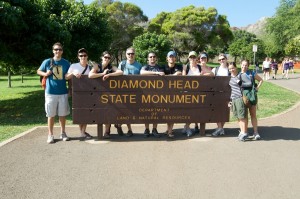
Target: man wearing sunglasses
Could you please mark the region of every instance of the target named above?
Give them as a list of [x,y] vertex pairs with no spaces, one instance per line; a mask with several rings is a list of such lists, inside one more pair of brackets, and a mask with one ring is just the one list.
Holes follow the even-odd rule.
[[[118,68],[122,70],[123,71],[123,75],[139,75],[141,70],[142,66],[140,63],[135,60],[135,49],[132,47],[131,47],[126,50],[126,56],[127,60],[123,60],[119,65]],[[126,136],[129,137],[133,136],[132,127],[131,129],[131,124],[127,124],[128,130]],[[118,134],[123,134],[122,127],[121,129],[121,124],[116,124],[115,127],[117,128]]]
[[61,131],[60,138],[64,141],[68,141],[69,139],[65,131],[66,116],[70,114],[70,109],[68,101],[68,89],[67,89],[65,76],[70,66],[70,62],[62,58],[63,50],[62,44],[58,42],[52,46],[52,50],[54,55],[53,58],[49,58],[43,61],[41,65],[37,71],[37,74],[44,77],[47,77],[46,83],[45,96],[45,106],[46,116],[48,119],[48,136],[47,143],[54,143],[53,126],[54,128],[55,116],[58,115],[59,117],[59,122],[61,127]]
[[[79,48],[77,55],[79,62],[77,63],[72,64],[69,69],[68,72],[65,77],[68,81],[69,80],[74,76],[79,79],[81,78],[81,76],[85,75],[87,76],[89,74],[90,70],[88,63],[88,53],[86,49],[85,48],[81,48],[80,50]],[[90,139],[93,137],[88,133],[86,132],[87,124],[79,124],[79,127],[81,135],[80,138],[83,140]]]

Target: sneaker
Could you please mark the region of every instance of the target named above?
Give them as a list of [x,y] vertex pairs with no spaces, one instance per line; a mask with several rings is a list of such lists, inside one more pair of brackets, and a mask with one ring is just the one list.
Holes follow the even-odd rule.
[[92,139],[92,136],[86,132],[85,131],[82,135],[81,133],[81,138],[86,139]]
[[150,130],[149,129],[145,129],[144,133],[144,137],[149,137],[150,135]]
[[130,130],[129,129],[126,135],[128,137],[129,137],[133,136],[133,132]]
[[254,136],[254,140],[260,140],[261,138],[259,134],[257,133],[255,133]]
[[110,137],[110,132],[106,132],[103,137],[105,139],[109,139]]
[[124,133],[121,127],[122,126],[120,126],[117,124],[113,125],[115,126],[116,129],[117,127],[117,131],[118,135],[122,136],[123,134],[124,136]]
[[187,129],[185,124],[182,130],[182,134],[186,134],[186,131]]
[[213,134],[211,135],[216,137],[217,136],[224,135],[225,133],[224,129],[222,128],[218,128],[212,133]]
[[69,141],[70,139],[64,131],[62,134],[61,132],[60,139],[62,139],[64,141]]
[[189,128],[188,127],[186,131],[187,137],[191,137],[193,134],[192,130]]
[[195,125],[194,131],[195,135],[196,133],[200,133],[198,125]]
[[48,135],[47,142],[48,144],[53,143],[54,143],[54,136],[52,135]]
[[238,137],[239,142],[240,141],[244,141],[242,142],[246,141],[246,138],[248,138],[248,134],[244,133],[240,133]]
[[153,127],[152,131],[152,135],[155,137],[159,138],[160,136],[160,135],[155,127],[154,129]]

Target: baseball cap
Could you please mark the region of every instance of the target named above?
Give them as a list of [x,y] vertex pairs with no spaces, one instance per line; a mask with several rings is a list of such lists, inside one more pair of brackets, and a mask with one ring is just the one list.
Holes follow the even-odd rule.
[[203,53],[200,55],[200,59],[203,58],[207,58],[207,55]]
[[167,55],[167,57],[173,56],[176,57],[176,53],[173,51],[169,51]]
[[197,57],[197,53],[195,51],[191,51],[188,56],[188,57],[193,56]]

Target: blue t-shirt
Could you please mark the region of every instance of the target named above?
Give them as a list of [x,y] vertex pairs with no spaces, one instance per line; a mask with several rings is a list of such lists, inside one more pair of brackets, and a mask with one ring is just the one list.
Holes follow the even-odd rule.
[[[133,75],[140,74],[140,69],[141,71],[142,66],[139,62],[135,61],[134,63],[130,64],[126,61],[122,61],[119,65],[118,68],[122,70],[123,71],[123,75]],[[122,64],[125,62],[126,63],[124,67],[125,68],[122,68]]]
[[52,73],[53,74],[47,77],[46,88],[45,92],[48,94],[59,95],[63,94],[67,94],[68,92],[66,85],[66,81],[65,76],[70,66],[70,63],[66,60],[62,58],[58,61],[56,61],[52,59],[52,68],[51,65],[51,58],[44,60],[39,69],[40,70],[44,72],[46,72],[51,69]]

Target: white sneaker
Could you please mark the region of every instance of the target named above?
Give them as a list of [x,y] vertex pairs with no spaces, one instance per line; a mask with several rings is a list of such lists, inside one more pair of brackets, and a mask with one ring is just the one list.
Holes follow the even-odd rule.
[[192,130],[189,128],[187,128],[186,131],[187,137],[191,137],[193,134]]
[[48,144],[53,143],[54,143],[54,136],[52,135],[48,135],[47,142]]
[[212,134],[212,136],[216,137],[217,136],[226,134],[225,133],[225,132],[223,128],[217,128]]
[[254,140],[260,140],[261,138],[259,134],[257,133],[255,133],[254,136]]
[[241,141],[245,142],[248,137],[248,134],[244,133],[240,133],[238,139],[240,141]]
[[70,139],[64,131],[60,136],[60,140],[61,139],[64,141],[69,141]]

